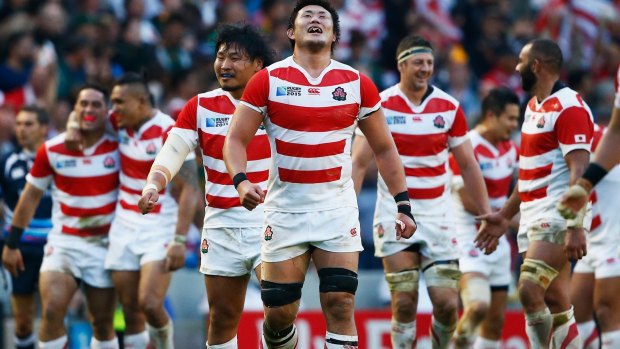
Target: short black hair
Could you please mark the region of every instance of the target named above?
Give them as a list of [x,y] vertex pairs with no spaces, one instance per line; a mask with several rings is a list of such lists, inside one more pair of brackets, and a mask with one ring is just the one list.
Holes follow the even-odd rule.
[[20,112],[25,112],[32,113],[36,115],[37,122],[42,125],[48,125],[49,123],[49,118],[48,114],[45,109],[42,108],[35,105],[27,105],[22,107],[19,111]]
[[420,36],[414,35],[410,35],[405,37],[399,42],[396,53],[396,58],[404,51],[409,49],[413,47],[425,47],[431,50],[433,50],[431,43],[425,39]]
[[491,90],[486,97],[482,100],[482,118],[486,117],[487,113],[490,112],[494,114],[497,118],[505,109],[506,105],[510,104],[514,104],[519,105],[520,103],[519,97],[512,91],[510,89],[503,87],[499,87]]
[[271,65],[274,61],[274,52],[267,43],[264,37],[252,26],[248,24],[238,25],[227,24],[219,26],[216,42],[216,51],[219,50],[222,45],[229,47],[235,45],[245,53],[251,60],[260,59],[263,63],[263,67]]
[[143,90],[144,94],[146,94],[148,98],[147,99],[152,107],[155,105],[153,96],[150,92],[148,85],[145,78],[144,74],[140,74],[135,72],[127,72],[120,77],[115,83],[115,86],[124,85],[133,85],[140,86]]
[[537,58],[546,68],[554,73],[559,74],[563,64],[563,54],[558,44],[550,39],[535,39],[529,42],[531,46],[530,51],[530,62]]
[[[316,5],[322,7],[329,12],[332,18],[333,26],[333,31],[336,37],[336,41],[332,43],[331,50],[333,54],[335,48],[335,44],[339,42],[341,33],[338,13],[331,3],[325,0],[298,0],[289,18],[289,21],[287,29],[294,29],[294,23],[297,17],[299,11],[303,8],[307,6]],[[295,40],[289,39],[292,49],[295,45]]]
[[77,97],[81,91],[85,90],[86,89],[93,89],[103,94],[104,99],[104,103],[107,104],[109,100],[109,94],[107,90],[102,86],[96,83],[87,83],[78,89],[78,92],[75,99],[73,104],[77,101]]

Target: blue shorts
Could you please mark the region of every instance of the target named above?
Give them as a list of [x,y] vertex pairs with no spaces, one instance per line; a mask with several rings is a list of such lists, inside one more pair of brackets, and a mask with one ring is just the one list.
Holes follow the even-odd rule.
[[[39,272],[44,253],[44,244],[33,244],[21,243],[19,246],[23,259],[25,270],[19,273],[17,277],[11,276],[12,286],[12,294],[22,295],[35,293],[38,289]],[[0,241],[0,252],[4,247],[4,241]]]

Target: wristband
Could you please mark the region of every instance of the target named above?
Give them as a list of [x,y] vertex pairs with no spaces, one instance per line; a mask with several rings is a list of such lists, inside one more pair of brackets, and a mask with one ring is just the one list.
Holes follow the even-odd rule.
[[413,216],[411,210],[411,206],[408,204],[402,204],[397,206],[397,211],[400,213],[404,214],[413,220],[413,221],[417,226],[417,224],[414,217]]
[[8,248],[13,249],[17,249],[22,235],[24,231],[24,228],[20,228],[12,225],[8,236],[5,242],[5,244]]
[[567,220],[567,228],[582,228],[583,226],[583,222],[585,217],[586,211],[586,206],[583,207],[583,208],[579,210],[574,218],[570,219]]
[[69,121],[67,124],[67,129],[73,129],[78,130],[80,129],[80,125],[78,121]]
[[237,189],[238,185],[243,182],[243,181],[248,180],[246,173],[242,172],[238,173],[233,177],[233,180],[234,188]]
[[407,191],[403,191],[395,195],[394,198],[395,201],[398,206],[402,205],[406,205],[410,206],[409,196]]
[[596,186],[597,183],[606,175],[608,171],[606,170],[600,165],[596,163],[592,162],[592,164],[591,162],[582,176],[582,178],[589,181],[592,185],[592,187]]
[[185,245],[186,240],[186,236],[184,235],[179,234],[175,234],[171,242],[171,245]]
[[142,195],[146,195],[145,194],[147,191],[152,189],[156,191],[156,192],[160,192],[159,191],[156,184],[152,183],[147,183],[149,184],[146,184],[142,191]]

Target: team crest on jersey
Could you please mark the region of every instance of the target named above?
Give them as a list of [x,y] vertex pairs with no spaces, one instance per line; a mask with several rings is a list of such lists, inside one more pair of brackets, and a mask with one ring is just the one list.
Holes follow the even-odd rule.
[[343,88],[339,86],[340,87],[336,87],[334,91],[332,93],[333,99],[337,101],[345,101],[346,99],[347,94]]
[[440,115],[439,115],[435,117],[433,121],[433,125],[438,128],[443,129],[445,126],[445,119]]
[[350,231],[351,238],[352,237],[356,237],[357,235],[357,230],[356,228],[352,228]]
[[379,223],[377,230],[377,235],[379,238],[383,238],[385,231],[382,225],[380,224]]
[[77,165],[77,163],[75,159],[71,159],[69,160],[65,160],[59,161],[56,163],[56,167],[59,169],[65,168],[76,167]]
[[545,120],[544,116],[540,118],[537,122],[536,127],[539,128],[543,128],[545,125]]
[[265,230],[264,233],[264,240],[267,241],[271,240],[273,235],[273,232],[271,226],[268,225]]
[[154,143],[149,143],[147,147],[146,148],[146,153],[149,155],[154,155],[157,151],[157,149]]
[[111,169],[109,168],[114,168],[116,164],[116,162],[113,157],[109,156],[107,156],[104,160],[103,164],[105,168]]
[[203,239],[201,243],[200,251],[204,254],[208,253],[209,245],[207,241],[207,239]]

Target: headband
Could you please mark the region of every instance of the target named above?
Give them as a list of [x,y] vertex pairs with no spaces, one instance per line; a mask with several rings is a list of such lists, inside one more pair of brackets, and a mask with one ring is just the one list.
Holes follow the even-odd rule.
[[397,57],[397,63],[400,63],[407,59],[411,56],[418,54],[424,53],[428,53],[432,54],[434,52],[431,48],[423,46],[416,46],[408,49],[400,53]]

